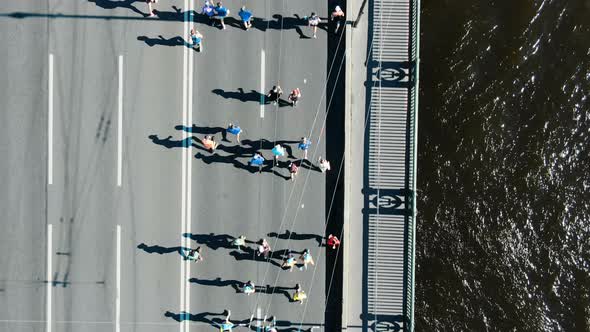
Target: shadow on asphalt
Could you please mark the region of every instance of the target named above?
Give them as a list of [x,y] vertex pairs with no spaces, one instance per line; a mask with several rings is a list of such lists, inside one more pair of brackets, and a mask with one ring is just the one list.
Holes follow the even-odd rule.
[[197,242],[199,244],[204,245],[213,250],[216,250],[220,248],[231,249],[236,248],[231,243],[236,238],[227,234],[221,234],[215,235],[214,233],[204,234],[200,234],[184,233],[183,236]]
[[137,40],[145,42],[150,48],[156,45],[161,46],[167,46],[171,47],[180,46],[192,47],[192,45],[187,42],[180,36],[176,36],[169,39],[165,39],[162,35],[159,35],[158,38],[150,38],[146,36],[137,36]]
[[192,142],[192,138],[190,137],[187,138],[182,140],[172,140],[172,136],[168,136],[167,138],[163,139],[159,138],[158,135],[153,135],[148,136],[148,137],[154,144],[163,146],[169,149],[173,148],[186,147],[190,146]]
[[151,246],[146,245],[145,243],[142,243],[137,246],[137,248],[142,250],[149,254],[156,253],[161,255],[164,254],[174,253],[175,252],[184,257],[185,257],[184,252],[185,250],[189,250],[189,248],[182,247],[178,246],[172,247],[165,247],[157,245]]
[[[238,293],[242,293],[245,283],[238,280],[224,280],[218,277],[214,279],[205,279],[193,278],[189,279],[189,282],[197,284],[206,286],[221,287],[226,287],[230,286]],[[290,302],[294,302],[289,291],[296,289],[296,286],[290,287],[285,287],[275,286],[271,287],[270,285],[262,286],[255,286],[256,293],[268,294],[269,295],[277,294],[285,296]]]
[[308,240],[312,239],[316,241],[318,244],[318,246],[322,246],[323,241],[324,237],[320,235],[314,234],[308,234],[302,233],[292,232],[286,229],[284,234],[279,234],[275,232],[268,233],[267,236],[271,237],[275,237],[280,239],[295,240]]

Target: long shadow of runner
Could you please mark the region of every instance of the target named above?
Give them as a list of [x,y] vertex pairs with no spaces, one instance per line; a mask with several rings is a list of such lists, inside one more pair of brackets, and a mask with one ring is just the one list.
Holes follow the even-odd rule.
[[243,251],[239,251],[235,250],[230,252],[230,255],[234,257],[237,261],[246,260],[261,262],[268,262],[273,265],[281,267],[281,263],[276,262],[272,254],[270,254],[268,259],[257,255],[255,250],[249,247],[243,247]]
[[207,286],[224,287],[230,286],[235,289],[237,293],[241,292],[241,290],[240,286],[244,287],[243,286],[244,283],[238,280],[223,280],[219,277],[218,277],[214,279],[205,279],[193,278],[189,279],[189,282],[194,283],[201,285]]
[[239,100],[243,102],[253,101],[254,102],[262,102],[268,105],[268,101],[266,101],[265,95],[255,90],[251,90],[249,93],[245,93],[243,88],[238,88],[236,92],[232,91],[226,91],[222,89],[213,89],[212,92],[226,99],[234,99]]
[[283,140],[271,141],[266,139],[252,140],[245,139],[241,141],[241,146],[248,146],[254,148],[258,150],[272,150],[276,144],[280,144],[280,145],[284,146],[287,153],[287,157],[290,158],[297,159],[293,154],[293,148],[289,145],[292,144],[299,143],[299,141],[287,140]]
[[156,134],[148,136],[148,138],[155,144],[163,146],[169,149],[179,147],[186,147],[190,146],[192,142],[192,138],[190,137],[187,138],[183,140],[171,140],[172,136],[168,136],[168,137],[164,139],[160,139]]
[[[166,311],[164,316],[172,319],[178,322],[187,321],[193,321],[202,322],[211,325],[212,327],[219,328],[222,323],[225,322],[225,318],[227,314],[227,310],[221,313],[205,312],[195,314],[187,313],[189,312],[174,313],[170,311]],[[250,323],[250,319],[240,320],[230,319],[233,324],[234,324],[234,328],[241,326],[246,326]],[[209,318],[209,316],[219,316],[215,317]]]
[[172,247],[165,247],[157,245],[151,246],[146,245],[145,243],[142,243],[137,246],[137,248],[142,250],[149,254],[156,253],[161,255],[163,254],[167,254],[176,252],[177,253],[183,257],[186,258],[186,256],[184,252],[185,251],[189,250],[189,248],[182,247],[178,246]]
[[144,2],[146,1],[134,0],[115,1],[107,0],[88,0],[89,2],[93,2],[99,7],[105,9],[126,8],[145,17],[147,17],[149,14],[144,13],[134,6],[133,5],[134,2]]
[[195,11],[190,10],[188,11],[182,11],[182,9],[175,6],[171,6],[174,11],[163,11],[155,9],[154,8],[153,12],[159,20],[168,21],[176,21],[183,22],[185,14],[186,14],[191,18],[193,22],[198,23],[207,23],[208,19],[202,15],[195,14]]
[[214,127],[198,126],[195,124],[193,124],[192,127],[187,127],[183,125],[178,125],[174,127],[177,130],[185,131],[185,132],[197,134],[210,135],[221,134],[224,141],[228,141],[226,135],[226,129],[221,127]]
[[[256,166],[252,166],[248,164],[245,164],[236,159],[239,157],[243,157],[243,155],[232,155],[222,156],[216,153],[211,155],[207,156],[201,153],[197,153],[194,158],[201,159],[205,164],[220,163],[231,164],[237,168],[246,170],[252,174],[255,174],[260,172],[267,173],[271,173],[286,180],[290,180],[290,177],[282,174],[276,170],[273,169],[273,160],[265,160],[263,168],[261,170]],[[277,164],[277,168],[284,167],[285,162],[281,162]],[[221,145],[217,149],[224,150],[228,150],[229,147],[225,147]],[[242,149],[237,146],[231,149]]]
[[183,46],[190,47],[191,45],[189,44],[180,36],[173,37],[169,39],[165,39],[162,35],[159,35],[158,38],[150,38],[146,36],[137,36],[137,40],[145,42],[150,48],[156,45],[167,46],[171,47],[178,46]]
[[214,233],[206,234],[200,234],[184,233],[183,236],[206,246],[213,250],[217,250],[219,248],[234,249],[235,247],[230,243],[236,238],[227,234],[223,234],[215,235]]
[[309,234],[293,232],[286,230],[284,234],[279,234],[275,232],[268,233],[267,236],[271,237],[275,237],[281,239],[302,240],[306,240],[313,239],[317,241],[319,246],[322,246],[323,241],[324,237],[316,234]]
[[[189,279],[189,282],[194,283],[205,286],[224,287],[231,286],[236,292],[241,293],[245,283],[238,280],[223,280],[219,277],[213,279],[205,279],[193,278]],[[297,287],[287,287],[273,286],[267,285],[265,286],[255,286],[256,292],[270,295],[275,294],[280,294],[285,296],[291,302],[293,302],[291,295],[288,290],[295,290]]]

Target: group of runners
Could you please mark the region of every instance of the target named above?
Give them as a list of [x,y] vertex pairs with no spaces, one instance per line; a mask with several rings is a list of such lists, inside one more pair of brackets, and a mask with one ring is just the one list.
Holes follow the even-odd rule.
[[[289,169],[290,179],[294,181],[300,167],[303,162],[308,160],[308,151],[312,143],[310,138],[302,137],[296,147],[303,152],[300,160],[290,161],[287,167]],[[213,135],[206,135],[199,139],[205,149],[212,153],[218,148],[219,144]],[[254,153],[249,161],[249,166],[257,167],[259,172],[261,172],[267,160],[260,151]],[[286,147],[280,144],[276,144],[271,150],[273,161],[273,166],[277,165],[281,158],[286,156]],[[244,130],[240,126],[230,123],[226,129],[226,137],[232,137],[232,135],[236,137],[236,141],[240,144],[240,136]],[[317,161],[317,169],[323,173],[331,169],[330,162],[320,156]],[[295,101],[302,95],[297,87],[292,93],[299,97],[296,97]]]
[[[288,250],[281,265],[282,269],[293,271],[294,267],[297,267],[301,270],[307,270],[308,265],[316,265],[311,253],[307,248],[300,252],[298,257],[294,255],[295,251]],[[256,242],[255,252],[257,257],[261,257],[268,260],[272,258],[272,250],[267,240],[263,238]],[[244,235],[241,235],[236,238],[232,239],[229,244],[238,248],[238,250],[246,251],[249,243]],[[204,261],[201,247],[194,249],[189,249],[186,255],[186,259],[196,262]],[[307,297],[307,295],[300,285],[296,284],[292,298],[293,302],[298,302],[302,304]],[[241,286],[241,290],[245,295],[250,295],[256,293],[256,285],[250,280]],[[340,240],[330,233],[326,239],[326,248],[335,249],[340,246]]]
[[[225,20],[230,14],[230,10],[223,5],[221,1],[214,4],[212,1],[206,1],[202,7],[200,14],[208,18],[209,22],[213,27],[217,22],[222,30],[226,30]],[[192,48],[199,52],[203,51],[203,36],[196,28],[191,28],[189,32],[189,40]],[[249,30],[252,26],[253,12],[243,5],[238,12],[238,16],[245,31]],[[335,23],[334,33],[338,33],[340,27],[345,21],[345,15],[340,6],[335,6],[330,16],[330,20]],[[313,38],[317,38],[317,31],[318,27],[323,21],[314,11],[308,16],[304,16],[303,19],[311,29],[313,34]],[[148,6],[148,17],[155,17],[156,15],[153,9],[152,5],[159,0],[145,0]]]

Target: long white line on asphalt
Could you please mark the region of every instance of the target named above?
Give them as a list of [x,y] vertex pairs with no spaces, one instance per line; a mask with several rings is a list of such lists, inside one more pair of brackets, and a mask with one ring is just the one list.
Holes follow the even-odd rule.
[[49,185],[53,184],[53,76],[54,72],[53,68],[53,54],[49,54],[48,82],[48,141],[47,139],[48,147],[48,171],[47,169],[48,183]]
[[265,50],[261,48],[261,67],[260,74],[261,72],[260,89],[261,98],[260,103],[260,117],[264,119],[264,109],[265,87]]
[[[191,228],[192,190],[192,145],[190,144],[186,147],[187,161],[187,195],[186,218],[186,232],[191,235]],[[188,124],[192,129],[193,119],[192,115],[193,95],[193,79],[194,57],[194,53],[192,49],[185,48],[189,54],[188,63],[188,102],[187,106]],[[184,279],[185,295],[185,305],[186,311],[190,313],[190,285],[188,281],[190,274],[190,260],[185,261],[186,266],[185,271],[186,274]],[[189,1],[189,13],[191,13],[193,9],[193,1]],[[189,332],[190,327],[189,320],[186,324],[185,332]],[[189,16],[189,21],[192,28],[192,20]],[[185,241],[188,243],[190,239],[185,237]]]
[[[181,251],[182,253],[186,243],[186,238],[184,237],[186,221],[186,214],[185,214],[187,202],[186,197],[186,162],[187,156],[185,147],[182,150],[181,166],[182,170],[181,182],[182,180],[181,188],[182,192],[181,203]],[[182,119],[184,128],[188,127],[187,110],[187,66],[188,56],[187,49],[186,46],[183,50],[183,76],[182,109]],[[184,282],[186,278],[186,273],[185,269],[186,265],[184,259],[181,258],[180,291],[180,313],[183,314],[186,310]],[[183,23],[183,35],[188,31],[188,14],[185,12]],[[183,320],[181,320],[179,326],[179,332],[185,332],[187,323]],[[183,142],[186,142],[187,132],[183,129]],[[184,0],[184,8],[188,8],[188,0]]]
[[123,117],[122,113],[123,111],[123,55],[119,55],[118,62],[118,147],[117,170],[117,186],[121,188],[122,180],[122,130]]
[[120,295],[121,273],[121,226],[117,224],[116,245],[116,287],[115,310],[115,332],[120,332]]
[[48,224],[47,227],[47,273],[46,280],[47,278],[46,291],[46,332],[52,332],[52,286],[53,282],[52,277],[52,224]]

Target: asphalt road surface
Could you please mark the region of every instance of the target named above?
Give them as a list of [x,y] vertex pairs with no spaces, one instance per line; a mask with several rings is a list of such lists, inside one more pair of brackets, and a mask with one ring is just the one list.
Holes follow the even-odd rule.
[[[236,20],[226,20],[227,30],[208,25],[200,15],[192,15],[189,9],[203,4],[162,0],[154,5],[156,17],[146,18],[147,6],[142,1],[66,0],[58,1],[5,1],[0,3],[0,73],[3,78],[0,93],[0,147],[2,154],[0,181],[0,331],[213,331],[227,309],[231,309],[234,322],[274,315],[284,331],[323,325],[325,306],[325,247],[319,247],[325,224],[325,176],[313,166],[301,169],[295,182],[288,180],[287,161],[302,158],[296,142],[304,135],[312,138],[309,160],[316,166],[319,155],[325,156],[324,133],[326,106],[327,31],[320,29],[315,40],[302,17],[314,11],[326,18],[327,7],[315,1],[225,1],[234,18],[243,3],[259,18],[250,31],[243,31]],[[260,174],[246,164],[255,150],[270,160],[272,145],[284,140],[293,153],[272,169],[268,163]],[[297,107],[260,103],[260,94],[268,91],[278,81],[286,94],[298,86],[304,95]],[[273,258],[256,260],[252,250],[238,250],[227,245],[231,238],[244,234],[252,242],[266,236],[274,252]],[[279,266],[286,248],[299,252],[308,247],[317,263],[306,270],[283,271]],[[243,127],[242,143],[222,141],[221,132],[231,121]],[[198,53],[185,45],[192,25],[204,35],[203,52]],[[197,139],[212,132],[221,144],[214,154],[204,150]],[[184,260],[185,248],[202,247],[204,261],[196,263]],[[261,291],[249,296],[237,292],[236,287],[251,279]],[[297,282],[309,295],[304,304],[290,302]]]

